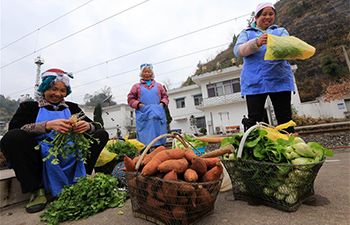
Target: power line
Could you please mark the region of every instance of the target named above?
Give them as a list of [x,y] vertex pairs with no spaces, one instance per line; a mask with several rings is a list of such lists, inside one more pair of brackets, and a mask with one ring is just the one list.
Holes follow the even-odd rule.
[[[190,53],[168,59],[154,63],[152,64],[155,65],[156,65],[171,61],[177,59],[192,55],[209,50],[225,46],[229,45],[231,43],[227,43],[223,44],[200,50]],[[77,88],[100,81],[108,79],[114,77],[129,73],[134,71],[138,71],[140,69],[138,68],[134,68],[136,69],[131,69],[120,73],[114,74],[114,75],[102,78],[92,81],[79,85],[78,85],[73,88]],[[15,92],[8,95],[10,96],[14,94],[22,92],[33,88],[31,87],[32,88],[27,88],[20,91]],[[164,74],[176,71],[174,70],[173,71],[162,73]],[[177,71],[179,70],[175,70]]]
[[104,19],[93,24],[89,26],[71,34],[50,44],[24,56],[17,59],[1,67],[1,69],[6,67],[27,57],[49,47],[58,43],[75,35],[90,28],[99,24],[118,15],[123,13],[136,7],[149,1],[151,0],[146,0],[142,2],[130,7]]
[[164,41],[159,42],[155,44],[142,48],[126,54],[116,57],[111,59],[94,65],[74,72],[74,74],[76,74],[80,72],[85,71],[92,68],[99,66],[124,57],[137,53],[156,46],[172,41],[189,35],[205,30],[222,24],[229,22],[233,20],[237,20],[237,19],[251,14],[249,13],[250,14],[245,14],[234,18],[217,23],[200,29],[187,33],[171,38]]
[[[171,61],[177,59],[181,58],[195,54],[205,51],[220,47],[229,45],[231,43],[226,43],[224,44],[223,44],[208,48],[194,52],[183,55],[168,59],[158,62],[152,64],[155,65],[156,65]],[[87,85],[88,84],[95,83],[95,82],[107,79],[125,74],[131,72],[139,70],[139,68],[135,68],[137,69],[133,69],[116,74],[114,74],[114,75],[99,79],[86,83],[76,86],[75,87],[75,88]]]
[[71,13],[84,6],[93,1],[94,0],[91,0],[78,7],[70,11],[55,19],[42,26],[31,32],[16,40],[12,42],[1,48],[1,50],[2,50],[15,43],[36,32],[45,27],[58,20]]

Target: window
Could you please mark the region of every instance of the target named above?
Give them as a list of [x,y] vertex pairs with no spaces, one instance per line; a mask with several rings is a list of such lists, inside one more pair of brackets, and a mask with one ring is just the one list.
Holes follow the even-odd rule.
[[194,97],[193,95],[194,101],[195,106],[201,105],[203,100],[202,95],[202,94],[198,95],[194,95]]
[[196,120],[196,126],[199,128],[205,127],[204,128],[206,127],[205,117],[204,116],[202,117],[197,117]]
[[218,82],[213,84],[209,84],[207,85],[208,97],[213,97],[225,95],[239,92],[241,91],[240,86],[240,82],[239,78],[235,78],[237,79],[227,80],[222,82]]
[[185,108],[185,98],[179,98],[181,99],[176,99],[176,107],[179,108]]

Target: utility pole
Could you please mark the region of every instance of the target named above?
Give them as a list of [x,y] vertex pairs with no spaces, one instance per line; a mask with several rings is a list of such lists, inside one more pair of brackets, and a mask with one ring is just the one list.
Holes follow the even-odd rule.
[[39,88],[40,76],[41,71],[40,66],[44,64],[44,59],[40,59],[42,58],[39,56],[34,60],[34,62],[37,66],[37,71],[35,83],[34,90],[34,99],[37,100],[39,99],[39,95],[37,89]]
[[349,71],[350,71],[350,61],[346,50],[344,45],[341,46],[344,53],[344,54],[346,61]]

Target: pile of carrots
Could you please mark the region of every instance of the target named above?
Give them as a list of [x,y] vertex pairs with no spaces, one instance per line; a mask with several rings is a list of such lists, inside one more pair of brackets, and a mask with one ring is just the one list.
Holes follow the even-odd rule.
[[[143,156],[145,157],[138,156],[132,159],[127,156],[124,157],[125,171],[134,173],[126,173],[128,184],[128,190],[131,196],[132,201],[137,201],[138,206],[143,213],[159,218],[167,224],[172,223],[174,220],[179,221],[183,224],[192,223],[195,219],[199,219],[204,216],[212,206],[213,210],[215,200],[220,188],[221,181],[220,179],[223,172],[223,168],[220,158],[216,157],[205,158],[197,155],[193,150],[188,148],[184,149],[167,149],[162,146],[157,148],[152,152]],[[136,164],[141,159],[141,164],[136,172]]]

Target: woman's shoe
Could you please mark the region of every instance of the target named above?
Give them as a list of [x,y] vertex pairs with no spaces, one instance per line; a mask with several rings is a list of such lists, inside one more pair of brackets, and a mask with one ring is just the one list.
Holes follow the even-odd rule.
[[45,190],[43,189],[37,189],[31,193],[30,201],[29,202],[26,206],[26,211],[29,213],[33,213],[38,212],[44,209],[45,209],[47,201],[45,194]]

